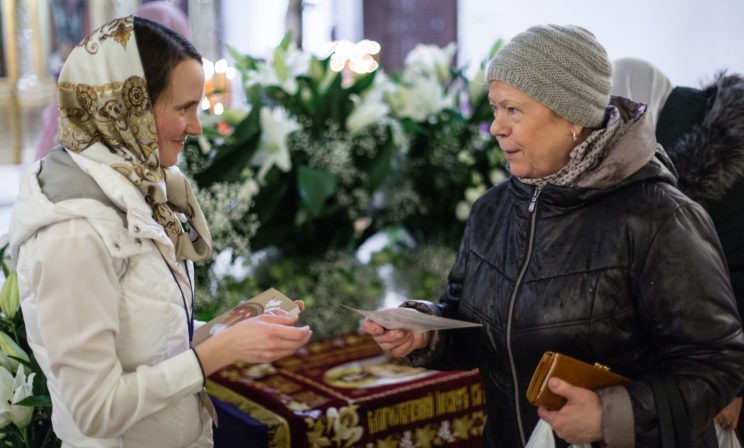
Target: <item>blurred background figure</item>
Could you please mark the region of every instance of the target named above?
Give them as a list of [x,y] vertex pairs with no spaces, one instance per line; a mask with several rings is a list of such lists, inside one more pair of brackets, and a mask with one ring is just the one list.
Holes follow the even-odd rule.
[[191,39],[191,33],[188,18],[182,10],[171,2],[158,0],[145,3],[139,7],[135,14],[137,16],[148,18],[174,30],[188,39]]
[[661,109],[673,88],[671,82],[663,72],[655,66],[644,60],[633,58],[623,58],[615,61],[613,65],[613,95],[626,97],[647,104],[655,125]]
[[[615,60],[612,94],[627,97],[647,104],[656,123],[656,138],[671,158],[678,172],[678,188],[705,208],[711,216],[725,253],[739,312],[744,315],[744,238],[740,230],[744,225],[744,202],[740,199],[744,194],[744,76],[719,72],[712,82],[699,88],[673,86],[667,77],[654,65],[642,59],[626,58]],[[725,428],[738,429],[740,441],[744,425],[741,421],[742,398],[740,396],[716,417],[715,421]]]
[[[188,39],[192,38],[187,15],[182,10],[172,3],[164,0],[157,0],[142,4],[133,15],[149,19],[159,23],[179,33]],[[54,101],[45,108],[42,113],[42,132],[37,145],[36,159],[42,159],[52,148],[58,144],[57,124],[59,116],[57,102],[55,97]],[[72,47],[78,43],[74,42],[64,53],[59,55],[61,59],[58,65],[61,66]],[[58,68],[55,72],[55,80],[58,74]],[[55,16],[55,24],[59,21]],[[75,17],[82,17],[78,13]]]

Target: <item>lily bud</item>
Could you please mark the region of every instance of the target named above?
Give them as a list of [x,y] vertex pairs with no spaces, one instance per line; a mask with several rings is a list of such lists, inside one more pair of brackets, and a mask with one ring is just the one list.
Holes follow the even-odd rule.
[[7,277],[0,290],[0,310],[6,318],[13,319],[18,311],[19,303],[19,292],[17,276],[17,272],[13,271]]

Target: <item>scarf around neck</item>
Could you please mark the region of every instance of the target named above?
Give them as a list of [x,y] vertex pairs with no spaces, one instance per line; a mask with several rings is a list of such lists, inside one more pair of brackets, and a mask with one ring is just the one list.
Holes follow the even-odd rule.
[[600,163],[605,153],[606,144],[622,124],[622,119],[617,108],[610,106],[608,110],[608,118],[606,126],[592,132],[585,140],[570,151],[568,163],[557,172],[544,177],[535,179],[519,178],[521,182],[542,187],[548,184],[560,186],[571,186],[583,175]]
[[162,226],[174,246],[177,259],[202,260],[211,256],[211,237],[205,217],[185,176],[176,167],[164,168],[160,166],[156,124],[147,90],[147,85],[134,33],[133,16],[113,20],[94,31],[72,50],[61,71],[58,84],[58,97],[60,117],[58,127],[60,142],[66,149],[86,158],[108,165],[137,187],[152,210],[152,218]]

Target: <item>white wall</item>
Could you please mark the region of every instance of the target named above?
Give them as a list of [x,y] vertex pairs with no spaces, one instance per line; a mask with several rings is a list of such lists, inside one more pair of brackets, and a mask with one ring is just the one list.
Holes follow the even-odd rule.
[[[224,43],[237,49],[241,52],[255,56],[264,57],[279,43],[285,32],[284,18],[288,4],[288,0],[222,0],[222,14]],[[356,42],[362,39],[363,18],[362,13],[362,0],[305,0],[303,15],[303,47],[312,52],[320,52],[326,49],[324,44],[330,42],[334,29],[336,39],[346,39]]]
[[[459,65],[475,65],[485,58],[492,44],[499,38],[507,40],[532,25],[544,23],[575,24],[583,26],[592,31],[606,48],[611,59],[630,56],[645,58],[663,70],[675,85],[700,86],[702,82],[710,81],[716,72],[723,69],[744,74],[744,0],[628,0],[609,2],[592,0],[458,0],[459,37],[458,60]],[[225,43],[251,54],[261,56],[278,43],[284,33],[284,16],[287,0],[221,0]],[[326,36],[330,40],[330,29],[335,26],[337,37],[356,41],[362,38],[362,0],[308,0],[304,23],[305,47],[314,52]]]
[[630,56],[647,59],[661,69],[675,85],[699,87],[702,82],[709,82],[717,71],[726,68],[731,72],[744,73],[744,0],[627,0],[610,2],[591,0],[459,0],[459,61],[462,65],[469,61],[476,63],[486,56],[491,45],[499,38],[507,40],[532,25],[549,23],[581,25],[593,32],[605,47],[611,59]]

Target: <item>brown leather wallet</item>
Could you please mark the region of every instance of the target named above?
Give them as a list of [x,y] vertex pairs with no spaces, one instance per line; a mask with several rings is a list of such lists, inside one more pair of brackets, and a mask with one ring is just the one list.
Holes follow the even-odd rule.
[[543,406],[551,410],[560,409],[567,400],[563,397],[552,393],[547,384],[550,378],[557,377],[575,386],[593,390],[625,383],[630,379],[612,372],[607,367],[597,363],[592,365],[560,353],[545,352],[542,357],[531,379],[527,392],[527,398],[530,403],[536,406]]

